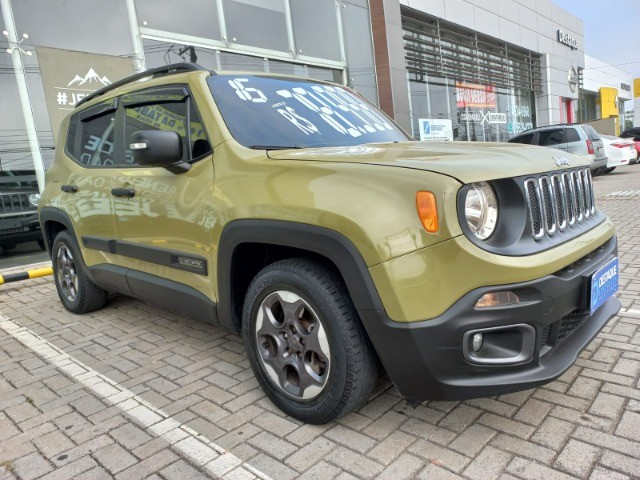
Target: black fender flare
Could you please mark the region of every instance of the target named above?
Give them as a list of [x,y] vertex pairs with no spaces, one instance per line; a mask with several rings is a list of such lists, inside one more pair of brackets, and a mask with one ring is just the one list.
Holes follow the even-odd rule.
[[238,331],[241,325],[241,320],[236,313],[233,304],[234,294],[231,280],[235,249],[243,243],[255,243],[291,247],[315,253],[328,259],[336,266],[345,282],[352,300],[357,310],[384,310],[380,298],[363,257],[353,243],[346,236],[327,228],[287,221],[248,219],[233,221],[226,225],[221,235],[218,252],[217,273],[218,300],[217,311],[221,326],[231,330]]
[[67,213],[60,209],[55,207],[42,207],[39,212],[39,216],[42,233],[47,251],[47,252],[51,258],[51,249],[54,239],[49,237],[49,231],[47,227],[47,222],[53,221],[64,225],[76,242],[77,245],[81,245],[74,229],[72,220]]

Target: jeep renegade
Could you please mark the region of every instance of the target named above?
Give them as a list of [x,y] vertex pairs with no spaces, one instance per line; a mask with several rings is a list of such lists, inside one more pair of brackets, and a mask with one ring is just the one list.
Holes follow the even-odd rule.
[[417,143],[376,108],[345,87],[321,81],[259,73],[216,73],[188,63],[150,70],[119,81],[85,98],[61,124],[61,140],[40,204],[40,219],[53,264],[58,295],[68,311],[81,314],[104,307],[108,291],[141,298],[242,334],[251,367],[268,397],[287,414],[309,423],[325,423],[358,407],[368,398],[383,367],[402,395],[413,405],[425,399],[460,399],[501,394],[534,387],[559,377],[619,309],[617,244],[612,221],[596,208],[588,160],[541,147],[506,143]]

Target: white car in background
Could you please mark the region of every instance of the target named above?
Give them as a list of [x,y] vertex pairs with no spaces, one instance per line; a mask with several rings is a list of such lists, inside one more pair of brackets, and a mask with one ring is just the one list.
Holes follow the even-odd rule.
[[608,159],[606,169],[604,173],[611,173],[617,166],[628,165],[631,161],[636,159],[637,153],[635,149],[633,141],[632,141],[614,136],[599,134],[604,144],[605,149],[605,153]]

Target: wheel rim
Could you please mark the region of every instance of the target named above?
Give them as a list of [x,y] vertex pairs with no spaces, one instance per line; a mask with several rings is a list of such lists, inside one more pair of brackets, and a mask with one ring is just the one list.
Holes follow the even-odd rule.
[[78,294],[78,278],[76,266],[71,251],[64,243],[57,251],[56,260],[56,273],[59,286],[63,295],[68,301],[73,302],[76,298]]
[[270,294],[263,300],[258,309],[255,326],[255,334],[259,359],[271,381],[282,393],[297,400],[310,400],[320,395],[326,385],[330,369],[330,349],[325,330],[319,318],[306,301],[293,292],[281,290]]

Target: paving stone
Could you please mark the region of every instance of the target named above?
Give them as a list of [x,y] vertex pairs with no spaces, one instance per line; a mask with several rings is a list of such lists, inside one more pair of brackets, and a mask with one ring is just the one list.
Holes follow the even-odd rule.
[[123,470],[136,463],[137,463],[137,459],[121,446],[117,443],[113,443],[96,451],[92,454],[95,459],[112,474],[115,474]]
[[427,461],[459,473],[470,461],[467,457],[431,442],[421,439],[419,439],[408,448],[409,452],[426,460]]
[[74,447],[75,443],[70,440],[65,434],[58,430],[45,434],[46,435],[34,439],[34,443],[46,458],[50,459],[59,453]]
[[552,408],[551,404],[534,398],[530,398],[526,402],[518,411],[514,416],[514,420],[526,423],[535,426],[540,425]]
[[248,443],[277,459],[281,461],[298,449],[296,446],[289,442],[273,435],[265,431],[251,439]]
[[274,435],[281,437],[286,436],[295,430],[300,426],[300,422],[295,422],[269,412],[265,412],[253,419],[254,424]]
[[416,437],[399,431],[391,431],[391,433],[368,452],[367,456],[376,461],[384,465],[388,465],[393,461],[413,443],[416,441]]
[[325,459],[330,462],[351,474],[357,475],[362,478],[373,478],[383,470],[383,466],[380,464],[344,447],[338,446],[329,453]]
[[288,466],[300,472],[303,472],[322,460],[332,449],[336,447],[336,444],[329,440],[324,438],[317,438],[300,449],[288,457],[285,462]]
[[133,465],[116,475],[115,479],[122,480],[135,480],[144,478],[157,471],[159,471],[177,460],[178,456],[170,450],[165,449],[148,458]]
[[89,455],[84,457],[80,458],[75,461],[55,470],[40,478],[42,480],[66,480],[72,478],[77,478],[84,473],[89,471],[97,466],[97,464]]
[[474,457],[493,437],[497,435],[496,431],[482,425],[477,424],[472,425],[459,435],[447,446],[469,457]]
[[482,410],[463,404],[460,404],[438,423],[438,426],[459,432],[461,432],[474,423],[476,419],[482,415]]
[[317,479],[330,480],[336,478],[341,471],[339,468],[324,461],[320,461],[304,473],[298,477],[298,480],[319,480]]
[[589,413],[602,417],[611,419],[615,419],[619,417],[621,411],[624,409],[625,399],[618,396],[600,392],[596,397],[593,403],[589,409]]
[[561,447],[565,445],[567,440],[575,428],[575,425],[563,420],[552,417],[547,417],[531,438],[532,441],[559,451]]
[[53,470],[54,468],[47,460],[37,453],[32,453],[16,460],[12,464],[12,471],[16,473],[22,480],[29,480],[37,478]]
[[434,464],[428,464],[420,473],[417,478],[420,480],[458,480],[463,479],[463,477],[453,473]]
[[406,416],[394,411],[388,411],[367,426],[363,431],[364,434],[377,440],[381,440],[388,436],[390,432],[397,430],[398,428],[407,418]]
[[621,473],[610,470],[600,466],[597,466],[589,477],[589,480],[629,480],[630,477]]
[[492,446],[515,455],[532,459],[542,463],[549,464],[554,458],[556,454],[554,450],[541,446],[529,441],[524,440],[505,434],[500,434],[491,441]]
[[640,413],[629,412],[625,412],[615,432],[615,434],[629,439],[640,443]]
[[286,466],[282,463],[266,454],[262,453],[252,459],[251,466],[255,468],[271,477],[272,479],[285,480],[295,479],[298,475],[296,471]]
[[571,474],[585,479],[589,474],[600,455],[602,450],[586,443],[578,441],[572,439],[561,452],[554,466]]
[[407,454],[402,454],[392,463],[385,468],[380,474],[375,477],[379,480],[395,480],[405,478],[413,478],[418,471],[423,467],[424,462],[418,458]]
[[340,425],[335,426],[323,434],[328,438],[339,444],[343,445],[358,452],[363,453],[370,449],[375,445],[376,441],[368,436],[364,435]]
[[516,457],[511,461],[507,467],[507,470],[517,476],[526,480],[547,480],[551,479],[556,480],[574,480],[575,477],[532,461]]
[[124,447],[130,451],[153,438],[151,436],[136,426],[130,423],[127,423],[109,432],[109,435]]
[[502,471],[509,462],[511,455],[489,446],[486,446],[475,458],[464,471],[464,475],[475,480],[485,480],[495,479]]
[[633,478],[640,477],[640,458],[636,455],[635,457],[631,457],[617,453],[618,452],[605,451],[600,459],[600,463],[605,466],[621,472],[628,473]]

